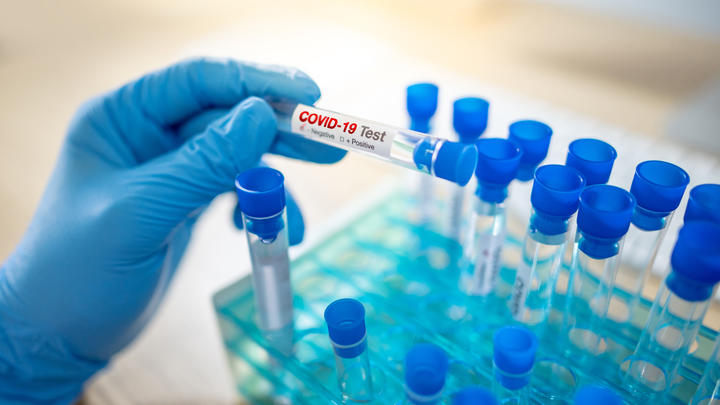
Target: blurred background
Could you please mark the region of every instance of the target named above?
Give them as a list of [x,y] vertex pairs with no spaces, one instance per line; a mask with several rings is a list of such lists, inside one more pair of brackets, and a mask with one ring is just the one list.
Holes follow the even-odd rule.
[[[113,88],[148,71],[190,56],[207,55],[297,66],[312,76],[323,90],[322,107],[398,125],[406,125],[403,87],[415,80],[434,80],[450,82],[454,91],[441,94],[441,117],[445,117],[453,97],[496,88],[650,139],[667,140],[683,148],[718,157],[720,144],[720,2],[713,0],[632,0],[448,0],[441,2],[403,0],[331,1],[227,1],[129,0],[96,2],[87,0],[0,2],[0,258],[9,255],[29,222],[57,156],[67,124],[78,105],[88,97]],[[222,196],[201,221],[177,279],[159,313],[144,334],[88,386],[84,401],[91,404],[156,403],[236,403],[210,304],[211,293],[248,271],[243,235],[230,226],[231,197]],[[394,170],[362,157],[350,156],[332,169],[272,157],[271,163],[283,170],[304,211],[310,239],[342,205],[357,198]],[[491,126],[491,130],[501,137],[505,122]]]

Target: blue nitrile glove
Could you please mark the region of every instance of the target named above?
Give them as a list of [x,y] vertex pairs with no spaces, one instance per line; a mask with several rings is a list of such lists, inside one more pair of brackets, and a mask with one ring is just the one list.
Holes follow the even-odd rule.
[[[112,355],[127,345],[147,323],[164,294],[187,245],[195,219],[216,195],[233,189],[235,174],[258,164],[263,153],[270,152],[322,163],[336,162],[345,152],[296,137],[276,137],[276,122],[271,108],[258,97],[284,97],[311,104],[321,95],[318,88],[308,76],[298,70],[214,60],[192,60],[146,76],[84,104],[74,118],[55,169],[37,211],[21,243],[0,269],[0,403],[70,403],[80,394],[83,382],[106,364]],[[289,205],[290,226],[300,220],[295,204]]]

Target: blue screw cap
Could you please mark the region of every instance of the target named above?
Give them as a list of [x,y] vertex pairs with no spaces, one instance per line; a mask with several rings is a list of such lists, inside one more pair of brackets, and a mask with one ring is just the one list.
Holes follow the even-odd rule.
[[461,142],[466,143],[472,143],[483,134],[487,126],[489,105],[488,101],[481,98],[473,97],[466,97],[455,100],[453,104],[453,125],[454,129],[458,135]]
[[506,326],[499,329],[494,333],[493,340],[493,359],[495,367],[501,372],[500,375],[496,375],[502,385],[509,389],[519,389],[529,383],[530,373],[533,367],[538,343],[535,334],[527,328],[523,326]]
[[685,224],[680,231],[671,256],[672,271],[681,274],[690,280],[703,284],[714,285],[720,281],[720,224],[707,221],[692,221]]
[[337,355],[344,358],[353,358],[363,353],[366,347],[365,309],[361,302],[351,298],[343,298],[335,301],[326,307],[324,312],[324,316],[328,329],[329,336]]
[[611,389],[595,385],[589,385],[584,387],[583,387],[578,391],[574,397],[573,402],[574,405],[623,405],[623,400],[619,395]]
[[238,197],[238,203],[241,211],[249,217],[258,218],[264,218],[274,216],[282,212],[286,205],[284,185],[284,177],[281,172],[271,168],[265,167],[257,167],[245,171],[239,174],[236,178],[235,184]]
[[691,189],[684,217],[685,222],[700,220],[712,221],[720,224],[720,184],[702,184]]
[[643,162],[637,165],[634,178],[631,186],[630,191],[637,200],[637,205],[647,210],[662,213],[669,213],[673,211],[677,208],[681,201],[686,188],[689,182],[689,176],[684,170],[673,164],[662,161],[652,160]]
[[406,94],[406,105],[408,113],[413,121],[429,121],[430,119],[436,112],[438,103],[438,86],[431,83],[417,83],[407,87]]
[[575,168],[581,172],[585,178],[587,186],[607,183],[610,176],[613,164],[617,156],[616,150],[609,144],[598,139],[586,138],[584,139],[577,139],[570,143],[566,160],[566,165]]
[[636,202],[632,194],[618,187],[605,184],[586,187],[580,195],[580,202],[577,223],[579,229],[584,233],[595,238],[606,239],[618,239],[627,233]]
[[477,139],[476,144],[478,151],[478,162],[475,172],[480,186],[478,195],[482,200],[493,203],[498,203],[504,201],[507,196],[507,188],[516,175],[522,154],[520,147],[514,142],[506,139],[496,138]]
[[497,401],[491,392],[481,387],[472,387],[461,390],[453,396],[452,405],[497,405]]
[[547,155],[551,138],[553,131],[549,126],[541,122],[532,120],[521,120],[510,125],[508,138],[518,143],[523,151],[523,155],[517,177],[520,181],[527,181],[532,179],[536,167],[544,160]]
[[438,395],[443,389],[448,369],[448,358],[445,352],[440,348],[432,344],[426,343],[422,343],[414,346],[407,354],[405,360],[405,380],[407,389],[416,395],[427,397]]
[[433,171],[435,176],[454,182],[462,186],[466,185],[472,177],[476,167],[478,158],[477,147],[473,144],[467,144],[456,142],[444,141],[439,150],[433,166]]

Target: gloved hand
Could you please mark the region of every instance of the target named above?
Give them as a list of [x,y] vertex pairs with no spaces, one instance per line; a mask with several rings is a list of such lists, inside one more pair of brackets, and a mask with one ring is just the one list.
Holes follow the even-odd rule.
[[[213,60],[193,60],[153,73],[83,105],[74,118],[55,169],[37,211],[21,243],[0,270],[0,403],[70,403],[80,394],[83,382],[133,339],[150,319],[166,290],[187,245],[195,219],[216,195],[233,189],[235,174],[258,164],[261,154],[270,152],[327,164],[341,159],[345,152],[297,137],[276,137],[276,122],[271,108],[258,97],[284,97],[311,105],[321,94],[310,77],[297,70]],[[303,225],[294,204],[289,205],[291,239],[299,240],[297,224]]]

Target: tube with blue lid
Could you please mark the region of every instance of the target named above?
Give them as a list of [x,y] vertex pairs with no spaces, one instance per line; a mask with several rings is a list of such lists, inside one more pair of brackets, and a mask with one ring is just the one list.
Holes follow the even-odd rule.
[[597,385],[588,385],[579,389],[573,399],[573,405],[623,405],[623,400],[621,396],[609,388]]
[[281,172],[267,167],[257,167],[243,172],[237,176],[235,184],[251,258],[253,291],[255,300],[256,318],[259,329],[265,333],[267,339],[285,354],[292,350],[293,332],[293,315],[292,290],[289,272],[288,239],[285,212],[285,200],[284,177]]
[[654,301],[642,334],[634,352],[622,365],[625,388],[635,397],[651,400],[663,396],[672,386],[676,373],[697,335],[709,306],[716,286],[720,279],[720,225],[706,221],[690,221],[681,228],[671,256],[671,271],[665,279]]
[[501,250],[504,244],[506,223],[504,203],[508,194],[508,186],[515,176],[522,154],[518,145],[510,140],[498,138],[487,138],[476,141],[479,152],[476,173],[478,184],[474,200],[474,207],[470,222],[471,224],[465,244],[463,266],[460,277],[460,289],[469,295],[480,295],[485,296],[491,293],[494,289],[501,264]]
[[692,405],[708,405],[720,403],[720,333],[716,338],[714,348],[712,353],[706,364],[701,380],[698,385],[697,389],[690,403]]
[[448,141],[411,130],[394,127],[379,123],[284,100],[267,100],[275,111],[277,117],[278,131],[286,136],[289,134],[303,137],[343,149],[372,156],[382,160],[438,177],[464,186],[470,180],[474,171],[478,153],[474,145]]
[[690,192],[688,201],[684,217],[684,222],[699,220],[705,220],[720,223],[720,184],[703,184],[694,187]]
[[399,403],[406,405],[432,405],[441,403],[442,398],[449,365],[449,361],[447,355],[442,349],[435,345],[428,343],[421,343],[412,347],[408,352],[405,358],[404,370],[405,382],[405,399]]
[[499,405],[493,394],[489,391],[481,387],[470,387],[457,392],[453,396],[452,405]]
[[[487,126],[489,105],[487,101],[481,98],[473,97],[466,97],[455,100],[453,104],[453,127],[458,136],[458,140],[463,144],[472,145],[484,132]],[[447,235],[455,240],[459,240],[463,231],[463,225],[462,221],[464,217],[465,205],[465,192],[463,188],[452,186],[449,214],[450,215]]]
[[630,190],[637,202],[632,218],[631,225],[625,239],[625,250],[616,279],[616,285],[630,294],[631,298],[627,299],[616,294],[611,301],[611,309],[608,315],[614,322],[630,326],[635,318],[634,314],[642,296],[643,287],[654,264],[656,256],[674,212],[680,203],[690,179],[687,173],[681,168],[671,163],[660,161],[646,161],[637,165]]
[[533,120],[522,120],[512,123],[509,127],[509,132],[508,139],[514,141],[521,147],[523,154],[516,177],[517,181],[514,186],[514,197],[523,203],[518,206],[518,213],[520,221],[525,221],[529,218],[531,207],[526,202],[530,200],[530,196],[534,171],[547,156],[551,139],[553,132],[551,128],[544,123]]
[[[429,83],[417,83],[407,87],[406,94],[406,105],[407,111],[410,117],[410,129],[422,133],[430,133],[430,121],[437,109],[438,97],[438,88],[435,84]],[[425,224],[429,223],[431,219],[433,211],[432,207],[433,199],[433,179],[428,176],[421,175],[419,181],[418,199],[420,219],[420,223]]]
[[349,298],[345,298],[334,301],[325,309],[324,316],[327,325],[329,337],[334,350],[338,382],[344,401],[367,402],[374,398],[373,384],[367,346],[367,335],[365,323],[365,308],[359,301]]
[[563,328],[567,332],[564,350],[573,359],[579,361],[602,354],[605,349],[603,339],[602,326],[606,317],[623,246],[623,238],[629,227],[631,218],[635,205],[635,198],[627,191],[617,187],[608,185],[594,185],[584,189],[580,195],[580,203],[577,218],[577,229],[573,251],[573,256],[565,302],[565,312],[563,320]]
[[499,329],[493,334],[493,389],[499,404],[507,404],[520,405],[530,403],[530,378],[532,373],[538,342],[534,333],[523,326],[507,326]]
[[560,268],[567,239],[566,235],[570,218],[578,209],[580,195],[585,185],[585,180],[579,171],[571,167],[559,165],[546,165],[537,168],[531,195],[533,210],[523,242],[523,256],[516,273],[510,300],[510,310],[516,320],[530,326],[540,325],[546,321],[551,307],[551,300]]

